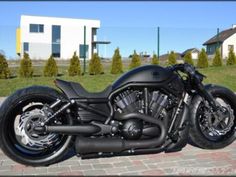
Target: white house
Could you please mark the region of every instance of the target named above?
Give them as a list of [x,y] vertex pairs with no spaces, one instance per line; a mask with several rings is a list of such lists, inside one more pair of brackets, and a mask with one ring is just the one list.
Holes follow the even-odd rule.
[[181,55],[181,57],[184,57],[187,52],[191,52],[192,59],[196,60],[197,58],[198,60],[198,55],[200,51],[196,48],[192,48],[185,50]]
[[236,25],[232,25],[232,28],[222,31],[217,35],[216,35],[208,40],[202,45],[205,45],[206,47],[206,51],[208,55],[210,58],[213,57],[216,50],[219,47],[223,59],[227,58],[229,50],[232,48],[235,52],[236,50]]
[[[32,16],[22,15],[20,21],[20,26],[17,30],[16,35],[16,49],[18,55],[22,56],[24,52],[28,53],[31,59],[47,59],[52,54],[54,57],[62,59],[67,59],[71,58],[75,50],[80,58],[84,58],[84,53],[86,56],[86,58],[91,58],[92,54],[97,52],[97,45],[100,43],[97,40],[97,30],[100,26],[100,21],[98,20],[77,19],[52,17]],[[107,43],[105,42],[100,42],[101,43]]]

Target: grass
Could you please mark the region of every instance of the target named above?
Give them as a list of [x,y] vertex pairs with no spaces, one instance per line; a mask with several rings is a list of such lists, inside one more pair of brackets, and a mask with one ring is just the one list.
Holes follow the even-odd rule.
[[221,67],[211,67],[204,69],[202,69],[198,70],[207,76],[207,77],[204,82],[205,83],[212,83],[224,86],[230,88],[228,89],[233,89],[231,90],[236,91],[236,66],[223,66]]
[[[105,73],[106,74],[93,76],[88,74],[81,76],[69,77],[67,72],[68,66],[63,65],[59,66],[59,71],[62,76],[56,78],[69,81],[80,82],[88,91],[97,92],[103,90],[106,86],[113,83],[115,79],[116,79],[121,75],[113,75],[109,73],[110,69],[110,65],[111,64],[107,63],[104,65]],[[52,87],[56,88],[53,81],[55,80],[55,78],[45,77],[42,76],[42,72],[43,68],[39,66],[34,67],[34,72],[37,77],[27,78],[21,78],[17,77],[9,79],[3,80],[5,79],[0,79],[0,97],[7,96],[11,94],[17,90],[28,86],[37,85],[43,85]],[[204,83],[212,83],[221,85],[229,88],[236,91],[236,66],[225,66],[221,67],[211,67],[204,69],[200,69],[198,70],[208,77],[205,79]],[[11,72],[16,76],[18,68],[14,66],[15,67],[11,67]],[[128,69],[128,65],[125,65],[125,73]]]

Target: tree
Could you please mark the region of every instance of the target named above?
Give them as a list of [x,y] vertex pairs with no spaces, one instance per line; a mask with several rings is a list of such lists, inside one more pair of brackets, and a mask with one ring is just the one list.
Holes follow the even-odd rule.
[[101,63],[100,58],[97,53],[94,53],[89,63],[89,74],[92,75],[101,74],[105,73],[103,71],[103,67]]
[[184,62],[189,64],[194,65],[193,58],[192,60],[192,55],[190,51],[188,51],[184,56]]
[[23,58],[24,59],[21,59],[20,63],[20,67],[19,71],[20,77],[22,77],[26,78],[34,76],[33,75],[33,71],[31,59],[30,59],[28,54],[26,53],[24,53]]
[[114,53],[113,57],[112,58],[112,63],[111,74],[118,74],[123,72],[122,58],[120,54],[119,48],[117,48]]
[[81,73],[80,61],[78,56],[77,55],[75,51],[71,59],[70,60],[70,65],[68,70],[69,76],[73,76],[80,75]]
[[174,51],[170,51],[172,52],[168,55],[168,65],[173,65],[177,63],[176,58],[176,53],[175,55]]
[[201,68],[205,68],[208,67],[209,63],[208,65],[208,57],[204,48],[202,48],[202,49],[198,56],[197,67]]
[[159,61],[156,54],[153,54],[152,61],[151,59],[151,64],[157,65],[158,63],[159,65]]
[[141,59],[139,55],[137,54],[135,50],[134,51],[134,52],[132,56],[131,62],[129,66],[130,70],[131,69],[135,68],[141,65]]
[[220,52],[220,51],[221,50],[217,49],[214,56],[212,64],[214,66],[222,66],[223,65],[222,58]]
[[235,65],[236,61],[236,57],[234,52],[232,48],[231,48],[228,54],[228,58],[226,64],[229,65]]
[[57,64],[53,56],[51,55],[47,61],[45,66],[44,69],[44,76],[49,77],[57,76],[58,72],[58,69]]
[[0,54],[0,79],[6,79],[10,77],[10,72],[7,61],[4,55],[2,54]]

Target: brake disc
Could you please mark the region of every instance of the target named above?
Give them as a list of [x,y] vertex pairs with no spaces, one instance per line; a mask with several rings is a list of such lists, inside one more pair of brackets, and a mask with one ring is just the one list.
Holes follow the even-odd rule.
[[34,148],[40,150],[53,145],[58,141],[60,135],[52,133],[46,134],[48,133],[42,133],[40,134],[35,132],[34,129],[35,126],[39,126],[41,122],[46,117],[45,112],[39,109],[34,109],[34,110],[26,112],[22,114],[19,121],[19,125],[17,126],[18,132],[18,133],[21,137],[21,143],[23,143],[25,145],[31,147],[29,148]]
[[223,120],[220,122],[227,120],[225,119],[229,119],[227,125],[225,127],[221,128],[218,127],[213,125],[214,123],[213,118],[214,116],[212,110],[210,108],[205,112],[206,120],[209,130],[215,135],[220,136],[220,135],[224,135],[229,132],[234,124],[234,120],[235,118],[233,109],[228,105],[225,106],[227,107],[223,106],[222,105],[223,110],[224,108],[228,116]]

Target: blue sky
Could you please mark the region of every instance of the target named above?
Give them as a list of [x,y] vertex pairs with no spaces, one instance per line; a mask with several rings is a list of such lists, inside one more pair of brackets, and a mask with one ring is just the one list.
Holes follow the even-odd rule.
[[218,26],[222,30],[230,27],[236,23],[235,12],[236,6],[236,2],[205,2],[201,1],[199,2],[0,2],[1,11],[0,14],[0,50],[4,50],[7,57],[11,58],[15,58],[15,30],[18,25],[22,14],[29,15],[50,16],[76,18],[97,19],[101,20],[101,27],[98,32],[98,39],[103,40],[110,40],[111,44],[106,47],[102,46],[99,47],[100,55],[110,57],[116,47],[120,48],[122,56],[126,57],[135,50],[138,52],[146,52],[150,54],[156,52],[157,34],[156,26],[160,26],[160,53],[163,54],[171,50],[182,53],[185,49],[194,47],[201,48],[203,43],[215,34]]

